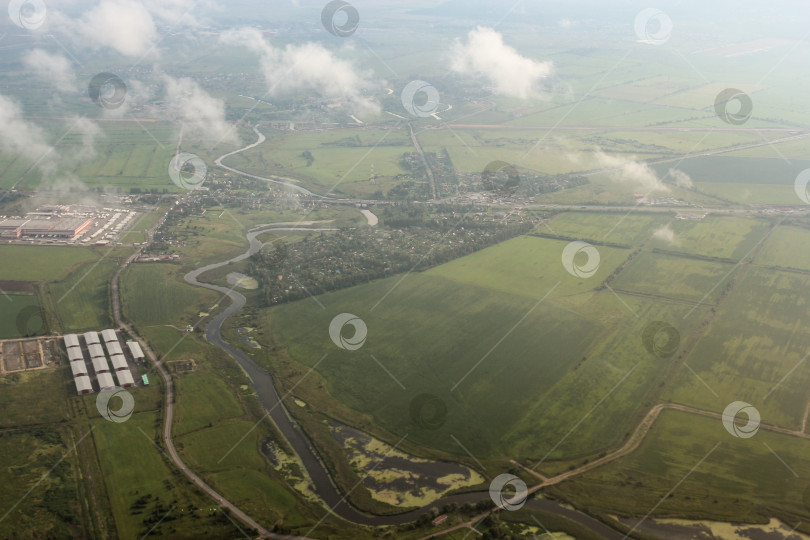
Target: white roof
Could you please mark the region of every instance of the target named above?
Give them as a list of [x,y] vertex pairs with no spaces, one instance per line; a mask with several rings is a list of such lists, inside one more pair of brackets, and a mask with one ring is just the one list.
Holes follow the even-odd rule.
[[76,347],[80,346],[79,337],[75,334],[69,334],[64,336],[64,341],[67,348]]
[[86,391],[92,392],[92,387],[90,379],[87,375],[83,375],[74,378],[75,385],[78,393],[80,394]]
[[106,329],[101,332],[103,338],[105,342],[115,341],[119,341],[118,340],[115,330],[110,329]]
[[91,358],[95,358],[99,357],[104,358],[105,354],[100,344],[92,344],[88,346],[88,351]]
[[78,361],[84,361],[84,356],[80,348],[74,348],[68,348],[67,353],[68,353],[68,357],[71,362]]
[[122,355],[123,351],[118,341],[109,342],[105,343],[107,350],[110,355]]
[[111,355],[110,360],[114,369],[117,370],[129,368],[127,362],[125,358],[122,354]]
[[100,373],[97,375],[97,379],[100,389],[100,390],[111,389],[115,387],[112,375],[108,373]]
[[103,357],[97,357],[92,359],[93,366],[96,373],[104,372],[105,371],[109,371],[109,367],[106,358],[102,356]]
[[115,373],[118,380],[120,386],[123,387],[130,385],[134,385],[134,380],[129,369],[123,369],[125,370],[116,371]]
[[88,345],[93,343],[97,344],[100,343],[99,338],[97,332],[88,332],[84,334],[83,335],[85,339],[85,340]]
[[138,342],[134,341],[128,341],[127,344],[131,352],[133,357],[137,359],[144,358],[144,354]]
[[72,362],[69,364],[71,365],[72,373],[74,377],[82,375],[87,375],[87,368],[86,363],[82,360],[78,361]]

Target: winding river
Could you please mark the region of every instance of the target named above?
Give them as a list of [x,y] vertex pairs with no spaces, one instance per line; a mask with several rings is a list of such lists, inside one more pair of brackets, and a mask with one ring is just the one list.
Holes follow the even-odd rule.
[[[299,426],[288,413],[276,389],[271,375],[242,351],[234,347],[223,339],[221,331],[224,321],[245,306],[246,297],[234,289],[199,281],[199,277],[208,271],[246,259],[261,250],[263,244],[257,237],[264,233],[282,231],[330,231],[334,228],[316,228],[289,226],[289,222],[264,225],[247,233],[249,248],[245,253],[222,262],[206,265],[187,274],[185,279],[189,284],[213,290],[229,298],[232,302],[226,309],[212,318],[205,328],[206,339],[232,357],[250,377],[258,398],[270,417],[293,449],[298,454],[312,481],[316,493],[335,514],[354,523],[373,526],[398,525],[415,521],[432,507],[440,508],[446,504],[454,503],[460,505],[489,499],[489,492],[470,492],[448,496],[433,502],[425,507],[394,515],[374,515],[363,513],[346,502],[345,497],[332,481],[331,476],[310,442]],[[562,515],[579,523],[607,538],[621,538],[621,534],[591,517],[547,499],[534,499],[527,502],[528,506]]]
[[[208,271],[244,260],[261,250],[264,244],[257,238],[264,233],[282,231],[333,231],[335,228],[311,228],[319,222],[304,221],[295,223],[287,222],[264,224],[246,233],[249,246],[246,252],[222,262],[210,264],[189,272],[184,278],[187,283],[215,291],[229,298],[232,304],[211,319],[205,328],[206,339],[234,359],[248,375],[260,402],[285,439],[300,458],[314,486],[315,492],[334,514],[354,523],[374,526],[397,525],[414,522],[432,507],[440,508],[446,504],[473,504],[490,498],[488,491],[471,492],[447,496],[424,507],[393,515],[373,515],[362,512],[345,501],[346,497],[333,482],[326,467],[300,427],[288,413],[276,389],[271,375],[242,351],[234,347],[223,339],[221,331],[224,321],[246,305],[246,297],[234,289],[200,281],[199,277]],[[548,499],[533,499],[526,502],[527,506],[564,516],[609,539],[620,539],[622,535],[603,523],[585,514]],[[254,131],[259,138],[256,142],[222,156],[215,160],[216,165],[234,173],[269,182],[284,185],[307,196],[331,199],[326,196],[316,194],[283,177],[260,177],[222,164],[223,159],[259,145],[267,139],[255,126]],[[377,217],[366,209],[363,213],[371,226],[376,225]]]

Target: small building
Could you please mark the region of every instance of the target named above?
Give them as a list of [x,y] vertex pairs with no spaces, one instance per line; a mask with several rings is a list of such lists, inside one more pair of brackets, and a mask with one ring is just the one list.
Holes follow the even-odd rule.
[[127,341],[127,345],[133,357],[136,361],[140,361],[144,359],[144,354],[138,342],[134,341]]
[[119,343],[116,339],[115,341],[110,341],[105,343],[106,348],[110,356],[117,355],[123,355],[123,351]]
[[88,332],[83,334],[85,341],[88,345],[95,344],[100,344],[99,338],[97,332]]
[[120,386],[124,388],[132,387],[135,385],[134,380],[129,369],[123,369],[125,370],[116,371],[115,374]]
[[86,376],[88,373],[86,364],[84,360],[78,360],[80,361],[70,362],[72,373],[74,378],[81,376]]
[[72,347],[67,349],[68,359],[69,357],[70,362],[80,361],[84,362],[84,357],[83,353],[81,349],[76,347]]
[[108,343],[111,342],[117,342],[118,340],[115,330],[111,329],[106,329],[101,332],[103,340]]
[[80,346],[79,337],[75,334],[69,334],[64,336],[65,345],[68,350],[72,348]]
[[128,365],[126,360],[123,354],[117,354],[110,357],[113,368],[113,370],[117,371],[125,369],[128,369]]
[[142,382],[144,386],[148,386],[149,384],[149,380],[147,374],[143,374],[142,377]]
[[93,366],[94,370],[97,374],[108,373],[109,371],[109,367],[106,358],[103,356],[99,357],[96,357],[92,359]]
[[92,359],[100,357],[103,358],[106,356],[100,344],[89,344],[88,347],[88,353],[90,354],[90,358]]
[[100,390],[107,390],[115,388],[115,384],[112,375],[109,373],[100,373],[97,375],[97,379],[99,386]]
[[93,390],[90,378],[86,375],[82,375],[74,378],[74,381],[76,386],[77,392],[79,395],[92,393]]

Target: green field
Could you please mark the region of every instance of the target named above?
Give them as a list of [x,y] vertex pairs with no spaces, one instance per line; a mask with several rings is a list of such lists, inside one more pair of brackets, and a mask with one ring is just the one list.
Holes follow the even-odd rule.
[[797,246],[802,246],[810,233],[807,229],[793,226],[781,226],[776,228],[764,244],[754,260],[758,264],[769,266],[775,266],[810,271],[810,253],[804,249],[797,249]]
[[14,374],[0,378],[0,408],[5,411],[0,420],[0,427],[9,427],[56,423],[69,419],[69,412],[67,404],[67,396],[75,394],[75,387],[71,378],[58,369],[48,369],[40,371]]
[[682,373],[670,395],[673,400],[701,408],[715,409],[720,405],[740,400],[755,404],[762,414],[764,421],[796,429],[800,427],[807,400],[806,388],[810,381],[810,370],[803,361],[810,346],[809,318],[806,308],[810,276],[751,267],[735,278],[737,283],[720,308],[706,333],[686,360],[710,389],[688,372]]
[[[384,280],[319,297],[326,309],[305,301],[277,307],[270,312],[270,327],[275,338],[286,346],[291,358],[307,366],[327,355],[317,368],[331,396],[357,410],[370,415],[385,429],[431,447],[458,454],[460,449],[447,434],[477,434],[463,443],[476,456],[491,457],[507,451],[513,456],[544,455],[539,449],[549,449],[599,397],[640,362],[636,375],[627,381],[627,392],[605,414],[632,416],[648,390],[643,383],[661,373],[668,363],[648,363],[640,338],[643,324],[676,312],[685,313],[689,307],[658,306],[644,299],[625,299],[642,318],[634,321],[632,313],[606,290],[595,294],[593,287],[625,258],[624,250],[601,248],[603,265],[592,282],[568,276],[558,259],[564,242],[533,237],[520,237],[422,273]],[[360,351],[341,351],[329,340],[328,329],[331,318],[342,311],[359,315],[368,325],[368,340]],[[424,391],[441,397],[448,409],[446,425],[434,431],[415,426],[409,416],[409,402]],[[592,451],[606,442],[589,429],[605,434],[602,423],[589,421],[588,427],[569,439],[559,450]],[[493,398],[506,392],[510,399]],[[607,441],[621,435],[614,430]],[[572,389],[588,388],[585,395]],[[548,414],[560,408],[560,416]],[[387,374],[374,357],[392,374]]]
[[650,243],[650,247],[712,257],[731,259],[737,261],[741,259],[765,238],[770,226],[769,222],[763,219],[757,219],[746,217],[709,216],[699,221],[683,220],[676,220],[670,225],[675,237],[673,242],[657,239]]
[[0,433],[0,450],[5,464],[0,470],[0,482],[4,487],[0,492],[0,507],[2,511],[0,523],[0,535],[7,538],[82,537],[89,533],[80,521],[75,519],[80,507],[78,500],[78,473],[73,464],[73,457],[68,455],[73,445],[68,429],[52,427]]
[[[810,516],[807,497],[810,462],[806,459],[808,441],[760,429],[752,439],[733,438],[723,427],[720,420],[674,411],[664,411],[640,448],[629,457],[587,473],[573,483],[553,488],[556,494],[581,501],[581,508],[596,512],[644,516],[660,501],[652,516],[681,516],[686,519],[710,519],[726,521],[765,523],[775,513],[794,524]],[[677,487],[670,497],[665,497],[673,487]]]
[[684,301],[713,303],[723,291],[723,287],[727,284],[725,277],[733,268],[732,264],[693,259],[665,254],[644,252],[637,256],[627,268],[623,270],[611,284],[614,289],[630,291],[664,299],[672,299]]
[[[325,193],[333,189],[335,194],[370,194],[379,189],[384,191],[393,186],[389,179],[405,172],[399,165],[400,156],[414,151],[409,139],[407,129],[387,130],[347,129],[305,133],[289,133],[267,132],[267,140],[262,145],[228,158],[226,165],[258,175],[266,173],[288,175],[302,180],[302,184],[319,193]],[[377,185],[370,184],[369,179],[372,166],[378,179]],[[314,159],[309,166],[302,154],[308,150]]]
[[14,338],[32,335],[45,334],[46,326],[42,318],[41,312],[34,310],[39,310],[40,306],[36,296],[30,295],[2,294],[0,298],[0,304],[2,308],[0,312],[0,339]]
[[602,213],[564,212],[557,216],[548,223],[540,226],[537,231],[546,234],[553,234],[585,240],[623,244],[637,245],[648,239],[656,228],[670,221],[670,216],[630,214],[626,212],[618,212],[614,214]]
[[217,301],[220,296],[213,292],[193,287],[182,282],[182,273],[176,264],[158,263],[138,263],[130,266],[122,277],[122,293],[125,316],[140,325],[171,324],[183,328],[188,324],[194,325],[199,319],[199,312],[207,312]]
[[50,246],[4,245],[0,247],[0,276],[3,280],[18,281],[57,281],[63,279],[84,264],[98,259],[103,252],[94,248],[76,247]]

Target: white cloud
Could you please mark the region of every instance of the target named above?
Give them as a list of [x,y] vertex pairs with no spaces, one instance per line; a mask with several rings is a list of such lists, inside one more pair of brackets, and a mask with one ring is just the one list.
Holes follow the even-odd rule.
[[48,170],[52,169],[51,164],[55,154],[52,147],[47,143],[43,130],[34,124],[28,122],[24,119],[22,110],[16,102],[8,97],[0,95],[0,149],[15,155],[22,155],[32,161],[39,161],[39,167],[47,166]]
[[693,182],[690,176],[686,173],[678,169],[670,168],[669,171],[669,177],[672,178],[676,186],[680,187],[689,188],[693,187]]
[[25,67],[32,71],[38,76],[46,79],[61,92],[77,92],[76,79],[70,60],[60,54],[51,54],[42,49],[36,48],[26,54],[23,58],[23,63]]
[[278,95],[291,94],[300,90],[312,90],[324,97],[340,100],[356,112],[379,113],[380,105],[363,94],[377,86],[367,74],[357,71],[351,63],[337,57],[330,51],[315,43],[306,43],[302,45],[288,45],[283,48],[273,46],[265,41],[261,34],[255,29],[245,28],[226,32],[221,35],[221,42],[227,45],[246,47],[260,56],[261,68],[268,85],[268,95]]
[[66,120],[67,128],[71,130],[70,133],[77,133],[81,135],[82,143],[80,150],[72,153],[71,158],[76,161],[86,161],[92,159],[96,156],[95,145],[95,140],[104,134],[101,129],[96,123],[89,119],[82,117],[73,117]]
[[64,19],[63,24],[71,34],[84,39],[89,43],[99,46],[111,47],[125,56],[136,57],[144,55],[151,51],[157,41],[157,30],[151,14],[142,3],[132,0],[102,0],[97,6],[82,15],[80,19],[76,20]]
[[600,166],[606,169],[605,171],[611,179],[629,185],[646,193],[657,191],[662,192],[669,192],[669,187],[665,185],[652,169],[645,163],[640,162],[628,157],[607,154],[598,149],[593,154],[596,161]]
[[166,100],[168,105],[174,113],[179,118],[190,135],[199,137],[206,141],[218,143],[226,142],[235,144],[239,142],[233,126],[225,120],[226,111],[224,101],[210,95],[191,79],[187,78],[174,78],[168,75],[164,75],[166,87]]
[[661,240],[669,244],[677,245],[680,243],[676,236],[674,232],[669,225],[664,225],[659,228],[653,233],[653,238]]
[[450,67],[452,71],[459,74],[485,78],[495,89],[498,94],[525,99],[539,94],[539,83],[553,72],[553,63],[549,61],[539,62],[523,56],[510,46],[505,44],[501,34],[490,28],[480,27],[469,32],[466,43],[457,40],[452,48]]

